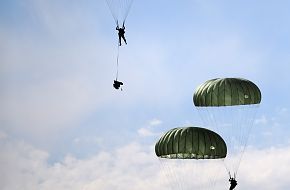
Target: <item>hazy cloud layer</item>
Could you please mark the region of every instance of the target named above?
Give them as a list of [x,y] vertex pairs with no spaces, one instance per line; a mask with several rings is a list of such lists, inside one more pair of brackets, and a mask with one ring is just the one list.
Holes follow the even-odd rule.
[[[36,148],[24,142],[11,140],[8,136],[1,139],[0,159],[1,175],[0,186],[2,190],[13,190],[54,189],[63,190],[70,189],[74,190],[91,189],[100,189],[104,190],[119,189],[166,189],[170,187],[160,168],[159,162],[154,153],[153,147],[151,147],[134,142],[125,146],[109,151],[102,151],[89,158],[83,159],[78,159],[71,155],[67,155],[63,160],[50,165],[47,161],[49,154],[45,151]],[[250,189],[281,190],[290,187],[289,181],[287,177],[290,173],[286,166],[290,165],[290,145],[283,147],[271,147],[259,150],[251,148],[246,151],[240,170],[238,177],[240,189]],[[224,189],[228,187],[226,172],[217,178],[218,182],[218,189]],[[178,170],[183,168],[172,168]],[[185,171],[190,168],[184,168]]]

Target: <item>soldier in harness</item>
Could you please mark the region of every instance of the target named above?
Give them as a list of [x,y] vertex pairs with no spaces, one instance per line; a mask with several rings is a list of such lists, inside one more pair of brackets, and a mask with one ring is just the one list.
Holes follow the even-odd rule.
[[235,178],[230,177],[229,182],[230,182],[230,186],[229,190],[233,190],[237,185],[237,182]]
[[118,30],[119,44],[119,46],[123,45],[121,43],[121,37],[126,44],[127,44],[124,34],[125,34],[125,29],[124,22],[121,29],[119,26],[120,25],[117,25],[116,30]]

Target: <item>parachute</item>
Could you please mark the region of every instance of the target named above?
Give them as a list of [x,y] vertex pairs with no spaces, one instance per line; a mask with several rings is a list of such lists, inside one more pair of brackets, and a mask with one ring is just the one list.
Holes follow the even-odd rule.
[[215,184],[215,179],[220,171],[220,164],[222,167],[222,160],[227,156],[227,147],[224,140],[216,133],[207,129],[198,127],[187,127],[183,128],[175,128],[170,130],[163,135],[155,145],[155,152],[159,159],[166,178],[172,189],[179,189],[183,190],[196,189],[207,189],[212,188]]
[[230,177],[236,177],[238,170],[248,139],[255,117],[258,108],[261,101],[261,93],[259,88],[252,82],[248,80],[240,78],[218,78],[216,79],[208,80],[197,88],[193,96],[193,101],[195,106],[199,112],[205,126],[210,129],[217,131],[224,139],[228,148],[228,154],[224,161],[227,170]]
[[114,81],[113,85],[115,89],[119,89],[121,83],[122,86],[124,82],[118,81],[119,67],[119,46],[121,46],[121,38],[123,38],[124,42],[127,44],[124,34],[125,34],[125,22],[132,4],[133,2],[133,0],[106,0],[108,6],[115,21],[117,27],[116,28],[118,31],[119,40],[117,57],[116,61],[117,61],[116,65],[117,69],[116,74],[116,78]]
[[261,101],[261,93],[258,87],[252,82],[248,80],[240,78],[225,78],[221,79],[217,78],[218,79],[213,79],[205,82],[205,83],[198,87],[194,94],[193,100],[195,106],[200,107],[210,107],[231,106],[248,105],[255,104],[259,104]]
[[187,127],[185,128],[176,128],[172,129],[163,135],[160,139],[155,146],[155,152],[157,156],[162,158],[177,159],[217,159],[226,157],[227,151],[226,145],[224,141],[218,134],[214,132],[204,128],[194,127]]
[[132,4],[133,0],[106,0],[108,6],[114,19],[117,26],[124,25],[130,9]]

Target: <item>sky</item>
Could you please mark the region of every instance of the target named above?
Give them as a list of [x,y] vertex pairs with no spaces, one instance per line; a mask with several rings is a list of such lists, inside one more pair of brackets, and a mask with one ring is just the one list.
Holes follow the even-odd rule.
[[[289,10],[290,2],[285,0],[272,1],[186,0],[179,2],[160,0],[134,1],[126,21],[126,36],[128,45],[120,47],[119,79],[124,82],[123,91],[118,91],[111,87],[116,74],[117,38],[114,20],[105,0],[12,0],[8,1],[0,0],[0,173],[0,190],[34,190],[38,189],[77,190],[145,189],[160,190],[168,188],[154,152],[155,143],[163,133],[174,127],[193,126],[202,126],[202,122],[192,102],[192,95],[198,85],[209,79],[221,77],[241,77],[253,81],[262,91],[262,99],[239,171],[239,189],[253,189],[276,190],[289,189],[290,161],[290,91],[289,87],[290,75],[290,15]],[[226,189],[221,184],[215,189]]]

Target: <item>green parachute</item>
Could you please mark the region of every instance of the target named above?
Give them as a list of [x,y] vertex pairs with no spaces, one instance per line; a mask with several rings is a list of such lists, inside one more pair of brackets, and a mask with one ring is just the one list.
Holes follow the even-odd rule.
[[219,133],[224,139],[228,148],[228,154],[225,160],[225,165],[230,177],[236,177],[238,170],[248,139],[255,117],[257,110],[261,101],[261,92],[257,85],[248,80],[240,78],[217,78],[215,79],[209,80],[200,85],[195,91],[193,97],[193,101],[195,106],[199,112],[202,119],[206,127]]
[[186,127],[182,128],[174,128],[165,133],[158,141],[155,146],[155,152],[159,159],[164,173],[169,185],[175,190],[178,189],[184,190],[195,189],[204,190],[213,189],[216,183],[215,182],[216,178],[223,168],[223,160],[227,154],[227,147],[225,141],[216,133],[208,129],[197,127]]
[[198,107],[204,107],[225,106],[246,105],[255,104],[259,104],[261,101],[261,93],[258,87],[252,82],[248,80],[239,78],[224,78],[220,79],[218,78],[207,81],[198,87],[193,96],[194,105]]
[[163,135],[155,145],[155,152],[157,156],[161,158],[178,159],[217,159],[226,157],[227,150],[226,145],[224,141],[218,134],[214,132],[204,128],[194,127],[188,127],[184,128],[176,128],[172,129]]

